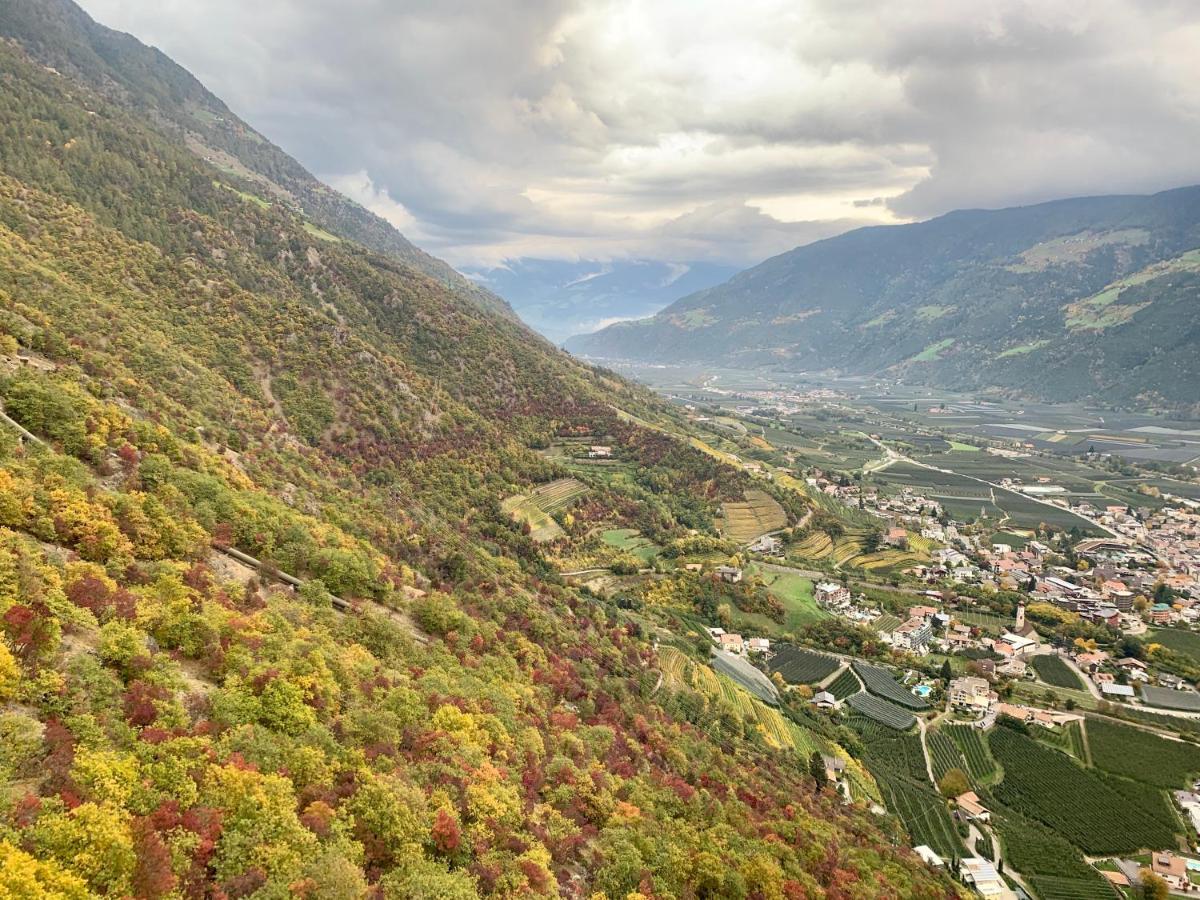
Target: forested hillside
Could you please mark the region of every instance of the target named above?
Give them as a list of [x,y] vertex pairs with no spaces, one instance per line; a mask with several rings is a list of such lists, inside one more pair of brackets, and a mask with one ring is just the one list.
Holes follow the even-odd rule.
[[907,381],[961,389],[996,387],[1051,400],[1091,399],[1112,404],[1165,406],[1195,413],[1200,371],[1194,351],[1200,324],[1200,189],[1194,186],[1155,195],[1086,198],[997,211],[962,211],[917,224],[862,229],[786,252],[736,276],[724,284],[683,298],[652,318],[621,324],[567,343],[571,350],[596,358],[715,363],[739,367],[887,375]]
[[166,62],[154,55],[141,80],[138,50],[59,4],[4,4],[0,23],[19,39],[0,48],[0,465],[0,895],[463,898],[476,896],[853,898],[954,896],[950,882],[923,869],[884,820],[815,787],[805,760],[770,745],[753,728],[677,698],[663,680],[653,638],[636,619],[563,585],[528,534],[500,508],[502,497],[565,475],[559,463],[534,451],[560,435],[601,436],[619,446],[637,472],[629,484],[589,497],[590,513],[670,537],[709,532],[722,501],[742,496],[749,478],[678,438],[679,424],[643,390],[567,358],[490,304],[363,235],[306,199],[287,203],[257,179],[203,159],[177,125],[194,92],[189,80],[159,94],[150,90]]

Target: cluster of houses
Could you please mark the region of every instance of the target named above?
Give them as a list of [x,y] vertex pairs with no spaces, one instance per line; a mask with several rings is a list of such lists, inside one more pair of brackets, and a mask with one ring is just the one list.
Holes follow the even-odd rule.
[[768,638],[756,637],[745,638],[740,634],[727,632],[723,629],[718,627],[711,627],[706,630],[716,647],[728,653],[739,656],[745,656],[751,654],[762,654],[770,651],[770,642]]

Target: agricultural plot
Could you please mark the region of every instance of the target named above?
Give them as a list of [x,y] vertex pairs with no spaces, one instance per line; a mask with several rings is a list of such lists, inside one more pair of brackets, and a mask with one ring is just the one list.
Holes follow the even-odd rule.
[[1040,680],[1054,686],[1075,690],[1081,690],[1085,688],[1077,675],[1062,658],[1055,654],[1045,654],[1032,657],[1031,664]]
[[993,821],[1001,841],[1005,859],[1010,867],[1022,873],[1033,886],[1042,900],[1117,900],[1117,896],[1105,878],[1084,859],[1079,850],[1061,837],[1038,823],[1008,810],[993,810]]
[[902,821],[914,845],[927,845],[946,860],[964,856],[963,847],[941,797],[930,788],[903,775],[886,769],[881,769],[872,773],[880,787],[886,807]]
[[886,613],[880,616],[871,623],[871,627],[880,634],[887,634],[893,631],[897,627],[902,624],[902,620],[898,616]]
[[[1004,770],[1004,780],[993,790],[1000,801],[1025,816],[1039,821],[1089,855],[1103,855],[1173,847],[1176,841],[1174,816],[1164,806],[1161,793],[1157,798],[1143,786],[1111,779],[1082,768],[1065,755],[1042,747],[1031,738],[1000,726],[989,735],[992,752]],[[1122,785],[1132,786],[1134,790],[1124,790]]]
[[746,490],[744,502],[722,504],[723,514],[721,522],[721,530],[726,537],[739,543],[748,543],[765,534],[782,529],[787,526],[787,516],[782,507],[768,494],[759,490]]
[[532,498],[541,510],[548,514],[552,514],[566,510],[588,491],[587,486],[578,480],[571,478],[562,478],[536,488],[532,493]]
[[919,735],[915,731],[901,732],[887,727],[881,728],[872,720],[856,714],[849,723],[860,732],[864,746],[863,758],[870,769],[886,768],[924,784],[928,784],[928,775],[925,764],[925,758]]
[[648,563],[657,556],[661,548],[643,536],[635,529],[616,529],[603,532],[601,538],[605,544],[622,552],[628,553]]
[[969,626],[976,627],[991,634],[998,635],[1010,629],[1013,624],[1011,620],[994,614],[967,610],[957,610],[952,613],[954,618]]
[[904,731],[916,724],[916,720],[912,713],[901,707],[873,695],[864,693],[858,693],[849,697],[846,702],[857,711],[879,723],[895,730]]
[[547,543],[563,537],[564,533],[556,521],[538,506],[531,496],[525,495],[515,495],[504,500],[501,505],[503,511],[519,524],[528,526],[531,539],[539,543]]
[[1151,643],[1157,643],[1175,652],[1188,657],[1199,666],[1200,664],[1200,632],[1192,632],[1177,628],[1153,629],[1147,639]]
[[856,660],[853,664],[854,669],[870,693],[912,710],[928,709],[928,702],[914,695],[906,688],[895,680],[889,670]]
[[952,740],[966,761],[968,774],[976,781],[982,783],[991,779],[997,773],[997,765],[988,748],[981,730],[970,725],[947,725],[941,731]]
[[932,766],[935,778],[940,779],[951,769],[969,770],[956,743],[939,729],[928,733],[926,739],[930,754]]
[[1090,764],[1087,751],[1087,746],[1080,722],[1070,722],[1060,727],[1052,729],[1039,727],[1034,733],[1035,737],[1043,743],[1056,748],[1080,761],[1085,766]]
[[1089,718],[1087,722],[1088,741],[1094,766],[1099,769],[1130,779],[1162,788],[1183,789],[1191,778],[1200,773],[1200,745],[1171,740],[1143,730],[1101,719]]
[[804,626],[828,617],[831,615],[817,605],[814,597],[812,580],[800,575],[766,568],[755,563],[747,567],[748,572],[761,577],[768,591],[780,601],[784,609],[783,630],[788,631],[796,631]]
[[841,665],[840,661],[833,657],[790,646],[784,646],[777,651],[770,661],[770,671],[780,673],[784,680],[790,684],[812,684],[822,681],[838,669]]
[[772,704],[778,704],[778,689],[763,673],[741,657],[722,652],[713,651],[712,663],[715,669],[733,680],[748,692],[763,701]]
[[859,693],[862,691],[861,683],[849,666],[826,688],[836,699],[840,701]]
[[573,478],[563,478],[538,487],[527,494],[518,494],[505,499],[500,507],[517,522],[530,526],[530,536],[534,541],[542,543],[553,541],[563,536],[563,532],[552,517],[554,513],[566,510],[588,491],[587,485]]
[[1148,706],[1166,709],[1190,712],[1200,712],[1200,694],[1190,691],[1180,691],[1154,686],[1143,686],[1142,691],[1142,698]]

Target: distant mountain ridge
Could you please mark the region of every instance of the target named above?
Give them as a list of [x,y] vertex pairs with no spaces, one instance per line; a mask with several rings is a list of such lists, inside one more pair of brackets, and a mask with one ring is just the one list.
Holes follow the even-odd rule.
[[1200,187],[1187,187],[1147,196],[1113,196],[1071,199],[1012,209],[958,211],[923,223],[865,228],[789,251],[739,274],[724,284],[684,297],[650,319],[618,324],[568,342],[568,350],[599,359],[713,363],[743,367],[890,375],[918,383],[974,389],[999,388],[1052,400],[1092,399],[1117,404],[1152,404],[1200,411],[1200,356]]
[[271,197],[296,208],[323,230],[399,259],[492,311],[513,315],[502,299],[416,246],[388,222],[316,179],[298,162],[234,114],[192,74],[158,50],[132,36],[100,25],[71,0],[6,0],[0,7],[0,35],[17,40],[32,58],[93,88],[110,100],[154,121],[159,128],[177,133],[191,150],[222,170],[257,184]]
[[721,283],[737,272],[736,267],[706,262],[673,262],[644,259],[599,261],[593,260],[578,261],[520,258],[489,269],[468,270],[467,274],[504,296],[524,321],[552,341],[561,342],[575,335],[594,331],[615,321],[651,316],[679,297]]

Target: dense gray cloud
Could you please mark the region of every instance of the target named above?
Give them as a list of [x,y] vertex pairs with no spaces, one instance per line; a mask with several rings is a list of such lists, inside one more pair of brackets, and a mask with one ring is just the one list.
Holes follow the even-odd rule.
[[84,0],[85,8],[105,24],[133,32],[191,69],[240,114],[322,177],[395,222],[408,236],[458,265],[484,265],[512,257],[711,259],[742,264],[858,224],[922,218],[959,207],[1008,205],[1087,193],[1155,190],[1200,180],[1200,5],[1182,0],[757,0],[475,0]]

